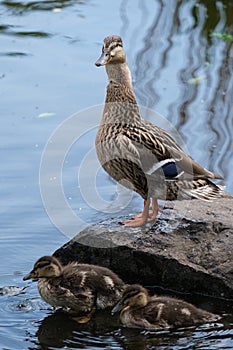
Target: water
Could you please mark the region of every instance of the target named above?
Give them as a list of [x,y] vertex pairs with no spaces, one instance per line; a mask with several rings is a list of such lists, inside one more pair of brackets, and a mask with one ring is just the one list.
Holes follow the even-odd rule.
[[[224,315],[223,320],[212,328],[208,326],[168,333],[159,333],[131,330],[120,327],[116,319],[105,313],[97,314],[88,325],[79,325],[60,312],[54,312],[39,297],[35,284],[22,282],[22,277],[31,267],[36,259],[45,254],[50,254],[86,225],[106,218],[111,213],[111,202],[117,198],[114,215],[120,215],[121,209],[126,214],[135,211],[142,202],[137,196],[129,197],[125,192],[119,196],[119,191],[109,177],[96,167],[96,159],[94,151],[94,138],[102,107],[92,107],[103,103],[106,83],[105,70],[93,66],[100,53],[103,38],[110,34],[120,34],[123,38],[139,104],[155,110],[167,118],[165,124],[176,129],[189,153],[204,166],[221,174],[229,192],[233,193],[231,174],[233,164],[232,61],[232,41],[225,41],[210,35],[214,32],[232,34],[233,6],[230,1],[198,1],[148,0],[144,2],[131,0],[110,2],[106,0],[76,1],[9,1],[0,1],[0,51],[1,173],[0,189],[2,202],[0,235],[2,263],[0,269],[0,301],[1,317],[0,348],[7,349],[143,349],[233,349],[232,303],[205,298],[189,299],[199,305]],[[40,173],[40,165],[45,146],[66,126],[67,118],[76,115],[76,129],[68,128],[63,141],[67,141],[67,154],[61,153],[63,171],[52,167],[47,179],[51,206],[43,206],[40,191],[47,190]],[[91,173],[95,173],[99,194],[105,206],[105,212],[99,212],[98,198],[90,202],[87,197]],[[57,203],[57,185],[62,176],[65,203],[75,219],[72,225],[63,207]],[[65,233],[56,221],[59,216],[71,227]],[[77,140],[70,138],[73,132],[80,136]],[[146,117],[157,123],[155,117],[151,114]]]

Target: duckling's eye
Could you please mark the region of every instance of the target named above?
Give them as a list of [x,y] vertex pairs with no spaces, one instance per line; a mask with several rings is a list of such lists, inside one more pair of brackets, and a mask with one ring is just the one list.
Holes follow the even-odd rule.
[[137,295],[138,295],[138,291],[132,291],[128,293],[127,296],[129,298],[131,298]]
[[82,294],[78,294],[78,298],[81,300],[87,300],[88,298],[86,295]]
[[42,262],[38,264],[35,268],[36,269],[40,269],[50,265],[50,263],[48,262]]

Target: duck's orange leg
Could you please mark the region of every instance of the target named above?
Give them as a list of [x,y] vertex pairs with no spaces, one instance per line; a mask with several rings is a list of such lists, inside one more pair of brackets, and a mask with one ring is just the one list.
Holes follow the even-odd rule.
[[142,213],[138,214],[132,219],[128,221],[123,222],[120,224],[125,225],[132,227],[137,227],[141,226],[145,223],[146,223],[149,216],[150,199],[146,199],[148,200],[144,200],[144,207]]
[[158,205],[158,202],[156,198],[152,198],[152,211],[150,211],[149,216],[148,222],[149,220],[149,222],[154,221],[157,216],[159,211],[161,211],[161,210]]

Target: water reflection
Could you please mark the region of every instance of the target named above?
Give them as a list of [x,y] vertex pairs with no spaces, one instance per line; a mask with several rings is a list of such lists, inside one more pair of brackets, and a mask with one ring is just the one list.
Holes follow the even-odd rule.
[[[189,0],[184,1],[162,0],[124,0],[116,2],[93,0],[59,0],[28,1],[8,0],[0,2],[0,35],[2,40],[0,81],[1,85],[1,146],[4,151],[1,165],[3,177],[1,185],[3,204],[1,210],[3,214],[1,235],[2,259],[5,263],[3,270],[11,273],[16,264],[26,269],[30,261],[34,261],[37,254],[51,253],[63,243],[64,237],[57,239],[55,228],[50,224],[42,207],[39,191],[38,180],[40,157],[49,136],[59,123],[78,110],[103,101],[105,82],[102,74],[94,69],[93,63],[99,50],[96,43],[102,44],[103,37],[113,33],[122,35],[133,75],[135,89],[139,104],[156,110],[168,118],[181,134],[191,155],[203,165],[224,175],[228,191],[233,192],[232,174],[233,162],[233,106],[231,101],[233,90],[233,43],[212,36],[212,32],[233,34],[233,1]],[[1,345],[8,349],[32,348],[37,349],[60,348],[65,346],[69,348],[148,349],[199,349],[210,348],[233,349],[232,305],[225,304],[219,310],[220,314],[229,313],[229,319],[215,328],[195,329],[162,334],[154,334],[121,328],[112,317],[106,314],[96,315],[89,325],[80,325],[61,312],[56,312],[44,317],[48,307],[39,298],[35,285],[20,293],[22,285],[11,276],[7,276],[0,288],[1,306]],[[82,202],[77,194],[77,182],[73,182],[69,189],[77,208],[81,207],[85,221],[92,222],[94,215],[96,221],[106,220],[106,214],[94,214],[88,206]],[[75,174],[83,149],[73,155],[71,172]],[[112,195],[112,188],[103,174],[101,184],[106,190],[106,196]],[[42,112],[56,112],[53,118],[33,118]],[[134,200],[131,207],[133,213],[138,205]],[[156,124],[156,120],[152,115],[151,120]]]
[[170,331],[153,331],[125,328],[121,327],[116,317],[112,317],[109,312],[97,312],[88,324],[79,324],[67,314],[59,310],[44,318],[39,324],[36,334],[38,340],[32,340],[34,337],[33,333],[28,339],[37,346],[29,349],[69,348],[76,349],[91,349],[95,348],[104,349],[108,348],[115,349],[161,349],[173,349],[176,345],[176,349],[183,349],[183,346],[190,344],[196,349],[203,348],[204,342],[210,349],[215,349],[214,345],[218,346],[224,343],[224,339],[231,339],[231,334],[227,331],[222,323],[212,325],[208,324],[198,327],[193,327]]
[[97,312],[88,324],[82,324],[78,323],[66,313],[60,310],[59,310],[43,319],[39,326],[36,334],[38,338],[38,342],[43,348],[50,347],[60,348],[68,345],[74,348],[80,348],[91,349],[92,347],[99,347],[104,348],[110,344],[108,343],[114,344],[113,336],[111,334],[116,328],[116,317],[111,317],[110,312]]
[[[0,57],[5,57],[3,56],[10,57],[19,57],[30,56],[30,54],[22,52],[3,52],[5,53],[0,53]],[[2,77],[1,75],[0,80]]]
[[36,11],[48,11],[53,10],[58,8],[62,9],[68,6],[72,6],[75,4],[79,4],[81,5],[87,1],[83,0],[60,0],[38,1],[27,1],[21,2],[19,1],[9,0],[7,1],[2,1],[2,5],[6,7],[9,10],[15,15],[20,15],[27,12]]
[[[34,325],[34,329],[28,329],[26,340],[30,344],[29,349],[40,350],[66,348],[91,350],[95,348],[102,349],[130,349],[134,350],[147,349],[161,349],[173,350],[174,348],[181,350],[185,348],[200,349],[208,348],[215,349],[230,349],[229,345],[233,339],[233,330],[230,330],[233,320],[231,314],[226,315],[226,311],[232,310],[232,301],[220,300],[196,295],[196,297],[182,294],[177,296],[209,311],[221,314],[224,317],[217,323],[209,324],[205,324],[198,327],[190,327],[171,330],[164,330],[152,331],[122,327],[119,321],[118,315],[111,316],[110,311],[108,310],[97,311],[92,318],[87,324],[81,324],[76,322],[75,318],[60,309],[51,312],[44,317],[41,321],[37,321]],[[174,296],[174,292],[162,289],[158,287],[153,287],[152,293],[171,295]]]
[[[233,90],[232,66],[233,60],[233,41],[226,41],[210,36],[214,32],[232,34],[233,14],[233,6],[226,1],[180,1],[176,2],[159,0],[154,5],[154,9],[144,6],[138,5],[138,11],[142,11],[143,20],[150,24],[143,34],[143,45],[135,53],[134,67],[135,89],[139,102],[143,105],[164,112],[182,135],[192,156],[208,168],[222,174],[226,180],[230,178],[229,171],[233,165],[233,143],[232,139],[233,117],[233,109],[231,101]],[[130,12],[125,12],[121,20],[125,22],[125,27],[129,26]],[[228,192],[233,190],[232,183],[228,180]],[[127,2],[123,7],[127,11]],[[133,43],[128,48],[133,50]],[[174,90],[174,81],[177,86]],[[136,32],[140,29],[133,28]]]
[[21,37],[30,37],[43,38],[47,38],[52,36],[52,34],[40,31],[22,31],[12,30],[12,26],[11,29],[8,28],[4,30],[1,31],[6,35],[16,36]]

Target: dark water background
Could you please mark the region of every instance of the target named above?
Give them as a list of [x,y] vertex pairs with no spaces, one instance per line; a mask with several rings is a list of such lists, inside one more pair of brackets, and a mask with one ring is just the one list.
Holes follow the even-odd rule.
[[[156,110],[177,130],[190,154],[204,166],[222,175],[228,191],[233,193],[232,171],[233,165],[233,73],[233,41],[214,36],[213,32],[233,35],[233,3],[229,1],[200,0],[110,1],[105,0],[67,1],[0,1],[0,97],[1,200],[0,254],[2,263],[0,267],[0,349],[8,349],[146,349],[233,349],[232,303],[203,297],[186,297],[192,302],[223,315],[223,321],[213,327],[207,326],[168,333],[141,332],[121,328],[117,321],[106,313],[96,315],[89,325],[79,325],[59,312],[54,312],[39,298],[35,283],[22,283],[22,276],[27,272],[38,257],[52,252],[67,241],[69,237],[54,226],[50,208],[43,206],[40,191],[42,185],[39,180],[40,163],[43,151],[52,133],[64,124],[68,117],[86,108],[93,109],[77,114],[80,125],[76,132],[81,135],[79,141],[70,148],[65,159],[62,176],[64,192],[67,202],[81,219],[83,223],[95,223],[111,214],[98,212],[96,203],[90,203],[84,198],[89,188],[89,174],[97,170],[92,163],[83,168],[83,181],[80,187],[77,179],[78,170],[88,151],[93,150],[94,138],[102,107],[92,107],[103,103],[106,83],[105,69],[98,69],[93,65],[100,53],[103,38],[110,34],[122,35],[133,77],[136,95],[140,105]],[[100,170],[96,179],[100,194],[110,205],[116,185]],[[124,210],[124,214],[135,212],[142,201],[136,195]],[[54,184],[57,175],[49,174],[48,181]],[[82,228],[82,224],[74,228],[74,234]],[[80,131],[84,121],[86,132]],[[52,191],[53,198],[56,205],[56,194]],[[147,115],[151,120],[156,123],[154,117]],[[61,206],[59,216],[64,212]],[[118,203],[120,209],[125,205]]]

